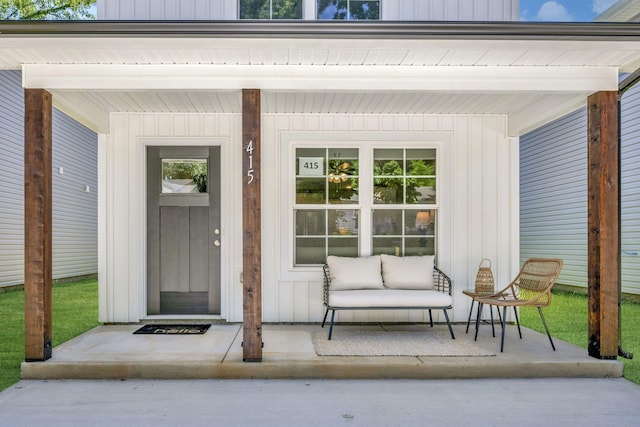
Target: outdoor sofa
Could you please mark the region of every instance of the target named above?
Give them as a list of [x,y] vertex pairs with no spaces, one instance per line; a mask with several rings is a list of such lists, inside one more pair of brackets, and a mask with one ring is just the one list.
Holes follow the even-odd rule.
[[430,323],[433,327],[432,309],[442,309],[452,338],[455,338],[447,310],[452,308],[452,283],[450,278],[435,266],[433,256],[412,256],[402,257],[387,255],[374,255],[376,256],[354,258],[333,256],[328,256],[324,269],[324,304],[326,308],[322,324],[324,328],[329,311],[332,312],[328,337],[331,341],[334,324],[335,312],[338,310],[425,309],[429,310]]

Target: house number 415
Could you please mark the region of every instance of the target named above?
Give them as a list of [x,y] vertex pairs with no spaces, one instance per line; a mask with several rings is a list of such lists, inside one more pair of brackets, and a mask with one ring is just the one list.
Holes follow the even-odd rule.
[[250,140],[245,150],[248,155],[248,167],[247,174],[248,180],[247,184],[251,184],[254,180],[253,158],[253,153],[254,149],[252,140]]

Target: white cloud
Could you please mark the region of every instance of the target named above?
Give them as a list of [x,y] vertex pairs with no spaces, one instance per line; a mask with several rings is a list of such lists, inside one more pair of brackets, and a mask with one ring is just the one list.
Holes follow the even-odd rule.
[[600,14],[617,2],[619,0],[593,0],[593,5],[592,9],[594,13]]
[[537,14],[537,18],[542,21],[573,21],[574,19],[565,6],[555,1],[546,1],[541,7]]

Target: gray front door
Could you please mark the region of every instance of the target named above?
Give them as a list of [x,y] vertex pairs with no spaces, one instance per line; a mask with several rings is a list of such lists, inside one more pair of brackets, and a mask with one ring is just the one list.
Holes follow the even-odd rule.
[[147,314],[220,314],[220,147],[193,147],[147,147]]

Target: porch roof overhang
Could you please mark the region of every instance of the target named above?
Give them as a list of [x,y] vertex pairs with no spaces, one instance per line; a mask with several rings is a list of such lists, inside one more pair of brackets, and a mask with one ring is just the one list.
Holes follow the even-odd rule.
[[244,21],[208,22],[99,22],[76,22],[0,23],[0,69],[22,69],[24,88],[44,88],[53,93],[56,106],[95,130],[107,133],[109,112],[213,112],[236,113],[241,112],[240,89],[255,88],[263,90],[263,113],[501,114],[509,116],[509,135],[517,136],[585,104],[588,94],[604,90],[618,90],[618,73],[640,69],[640,24],[628,23],[605,24],[459,23],[424,23],[248,22]]

